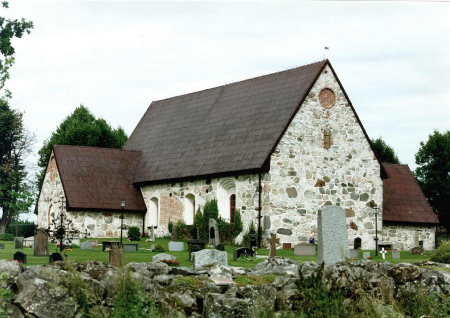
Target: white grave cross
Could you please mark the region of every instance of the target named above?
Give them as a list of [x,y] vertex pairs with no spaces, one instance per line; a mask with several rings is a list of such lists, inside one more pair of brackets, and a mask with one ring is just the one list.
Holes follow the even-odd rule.
[[383,246],[381,253],[380,251],[381,255],[382,253],[382,258],[385,259],[385,255],[387,252],[384,248]]

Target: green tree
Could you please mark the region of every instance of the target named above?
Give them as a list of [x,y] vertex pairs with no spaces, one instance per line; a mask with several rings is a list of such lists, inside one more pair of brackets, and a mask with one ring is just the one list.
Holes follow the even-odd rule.
[[44,141],[42,148],[38,152],[39,157],[38,162],[40,169],[37,176],[37,186],[40,188],[44,179],[45,171],[47,164],[53,145],[73,145],[112,148],[121,149],[127,140],[127,135],[121,127],[114,129],[102,118],[96,118],[85,106],[81,105],[60,124],[52,134],[50,138]]
[[[5,87],[5,83],[9,78],[9,69],[15,63],[14,56],[15,50],[12,45],[11,41],[14,37],[21,38],[24,33],[30,33],[33,28],[33,22],[24,19],[18,20],[7,19],[4,17],[0,17],[0,52],[3,58],[0,58],[0,90]],[[3,8],[7,9],[9,5],[8,1],[2,1]],[[11,97],[10,92],[6,90],[5,94],[7,97]]]
[[[11,108],[9,104],[11,93],[5,88],[0,99],[0,209],[2,213],[2,217],[0,221],[0,233],[4,233],[7,226],[13,218],[18,218],[19,214],[28,211],[33,202],[33,191],[32,184],[29,180],[24,161],[27,155],[31,152],[31,148],[34,141],[34,135],[29,133],[24,126],[23,121],[23,113]],[[15,50],[11,42],[13,38],[21,38],[24,33],[29,33],[33,27],[33,23],[24,19],[18,20],[8,19],[4,17],[0,17],[0,90],[3,90],[6,82],[10,77],[9,72],[10,68],[14,63],[14,56]],[[2,1],[3,8],[7,9],[9,4],[8,1]]]
[[385,163],[400,164],[398,157],[392,147],[391,147],[387,144],[385,142],[380,136],[378,139],[373,139],[371,140],[373,147],[375,151],[379,157],[382,163]]
[[31,152],[34,141],[34,135],[28,132],[25,128],[23,122],[23,113],[12,109],[9,105],[6,99],[0,99],[0,209],[2,212],[2,217],[0,221],[0,233],[4,233],[8,224],[21,213],[27,212],[33,203],[33,190],[32,183],[29,179],[24,160]]
[[416,179],[434,211],[438,216],[440,224],[447,229],[447,241],[450,237],[450,130],[443,133],[435,131],[429,137],[427,143],[421,142],[421,146],[415,157],[415,161],[418,166],[415,172]]

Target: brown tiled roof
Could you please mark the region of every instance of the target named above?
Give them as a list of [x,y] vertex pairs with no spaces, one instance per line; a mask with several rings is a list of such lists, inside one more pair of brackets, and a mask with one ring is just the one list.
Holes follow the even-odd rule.
[[133,185],[132,179],[136,169],[141,153],[136,151],[128,151],[116,149],[89,147],[54,145],[53,149],[56,161],[66,196],[68,209],[87,209],[110,210],[121,210],[120,204],[122,199],[125,199],[126,203],[125,211],[146,211],[146,207],[140,190]]
[[180,179],[182,178],[257,170],[262,168],[296,112],[325,65],[329,61],[322,61],[313,64],[197,92],[158,101],[152,103],[125,145],[123,149],[143,151],[134,179],[135,183]]
[[389,164],[383,164],[389,178],[383,180],[383,221],[403,222],[414,223],[423,223],[438,224],[438,219],[421,190],[412,173],[407,165]]

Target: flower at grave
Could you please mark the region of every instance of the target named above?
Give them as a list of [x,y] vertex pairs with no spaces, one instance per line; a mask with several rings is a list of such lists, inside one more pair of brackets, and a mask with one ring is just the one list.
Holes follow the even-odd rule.
[[106,252],[109,252],[113,249],[110,248],[105,249]]
[[68,249],[64,249],[64,252],[71,251],[69,252],[74,251],[70,248],[66,248]]
[[368,256],[367,259],[372,259],[372,257],[370,256]]
[[160,262],[165,263],[170,266],[179,266],[180,262],[181,261],[174,260],[170,260],[164,259],[158,262]]
[[351,258],[351,260],[358,260],[358,258]]

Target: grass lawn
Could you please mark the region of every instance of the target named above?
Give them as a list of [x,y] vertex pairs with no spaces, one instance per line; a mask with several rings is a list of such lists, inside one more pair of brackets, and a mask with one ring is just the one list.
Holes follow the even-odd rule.
[[[168,252],[168,248],[169,238],[160,238],[153,242],[145,242],[145,238],[141,238],[139,244],[140,250],[135,253],[124,253],[124,260],[125,264],[132,262],[150,262],[153,255],[159,254],[159,252],[152,252],[148,250],[152,244],[160,244],[166,251],[166,253],[176,256],[180,262],[180,266],[190,267],[186,242],[184,243],[185,247],[185,251],[179,252]],[[82,263],[86,261],[99,261],[109,263],[109,256],[107,252],[102,252],[101,241],[119,241],[119,239],[90,239],[81,239],[82,242],[88,240],[97,240],[100,245],[92,250],[82,250],[74,247],[73,251],[67,251],[68,259]],[[408,251],[401,251],[401,259],[392,260],[391,253],[386,253],[386,261],[397,263],[403,262],[412,263],[428,260],[432,252],[427,251],[425,255],[413,255]],[[257,259],[254,261],[233,261],[233,252],[236,246],[224,246],[228,255],[228,261],[230,266],[251,267],[265,259]],[[23,248],[22,252],[27,254],[27,262],[24,266],[47,264],[49,260],[48,256],[44,257],[33,256],[33,248]],[[299,262],[312,261],[316,261],[318,257],[306,256],[295,256],[293,250],[277,250],[277,256],[281,256],[289,258]],[[13,254],[18,250],[14,249],[14,242],[8,241],[2,241],[5,245],[5,249],[0,251],[0,259],[13,259]],[[370,251],[373,261],[383,261],[381,254],[375,257],[375,251]],[[53,243],[49,243],[49,252],[52,253],[57,251],[56,247]],[[268,249],[258,250],[258,255],[268,255]],[[362,258],[362,251],[360,251],[360,258]],[[129,242],[133,244],[138,242]]]

